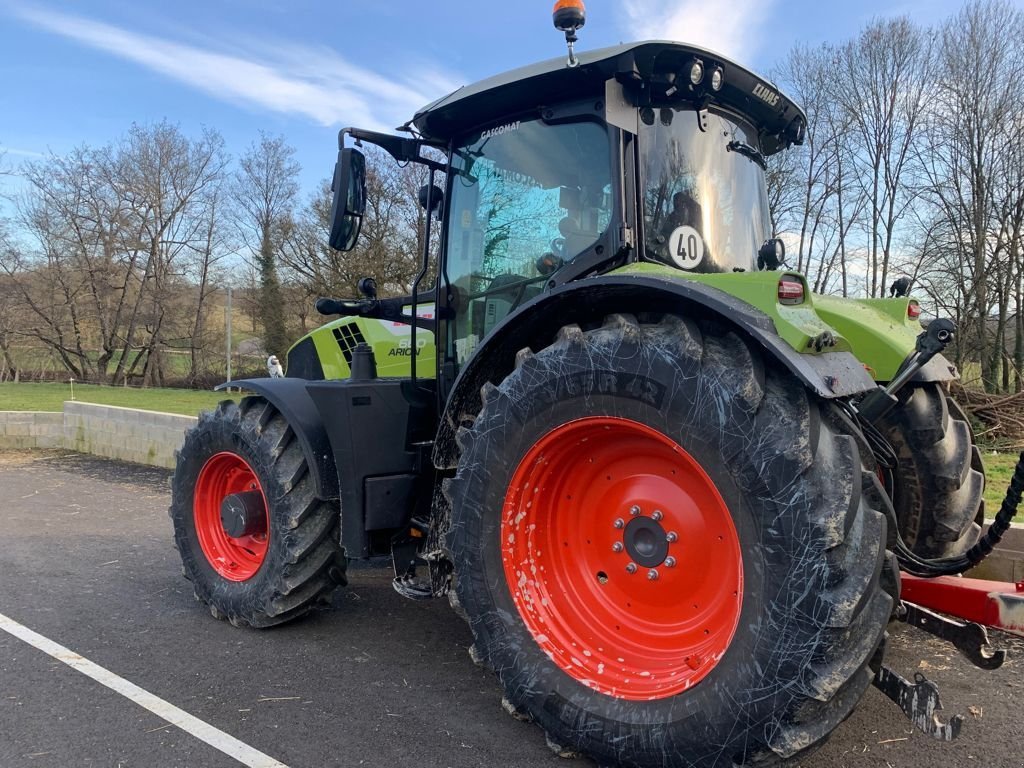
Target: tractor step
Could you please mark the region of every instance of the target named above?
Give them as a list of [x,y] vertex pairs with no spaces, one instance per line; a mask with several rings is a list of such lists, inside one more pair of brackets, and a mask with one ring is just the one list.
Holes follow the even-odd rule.
[[938,688],[935,683],[928,681],[921,673],[915,673],[913,684],[883,664],[879,669],[872,684],[897,704],[914,726],[927,735],[940,741],[952,741],[958,737],[963,724],[963,717],[959,715],[952,716],[948,723],[942,723],[938,716],[937,712],[942,710]]
[[409,599],[416,600],[429,600],[435,596],[429,580],[420,578],[417,574],[417,568],[428,565],[420,556],[418,551],[422,541],[422,532],[417,528],[418,535],[397,536],[392,542],[392,557],[395,576],[392,583],[396,592]]
[[977,667],[987,670],[998,669],[1006,659],[1006,650],[992,649],[986,628],[974,622],[963,624],[939,615],[927,609],[912,603],[903,602],[897,617],[908,624],[949,642]]

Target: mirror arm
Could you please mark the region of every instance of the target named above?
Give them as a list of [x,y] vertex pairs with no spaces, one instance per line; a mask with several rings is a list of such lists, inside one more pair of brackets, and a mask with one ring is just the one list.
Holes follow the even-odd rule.
[[383,149],[397,161],[401,163],[408,162],[414,162],[425,166],[432,170],[439,171],[445,170],[445,164],[429,158],[421,157],[420,152],[422,146],[436,146],[418,139],[413,139],[357,128],[349,127],[341,130],[339,134],[339,148],[344,148],[345,136],[350,136],[357,142],[366,141]]

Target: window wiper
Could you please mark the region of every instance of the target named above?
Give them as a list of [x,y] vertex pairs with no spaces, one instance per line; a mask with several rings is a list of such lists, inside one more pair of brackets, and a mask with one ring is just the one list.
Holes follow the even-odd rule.
[[766,169],[766,161],[764,155],[754,147],[744,142],[735,140],[728,143],[726,147],[727,151],[734,151],[752,160],[759,165],[762,169]]

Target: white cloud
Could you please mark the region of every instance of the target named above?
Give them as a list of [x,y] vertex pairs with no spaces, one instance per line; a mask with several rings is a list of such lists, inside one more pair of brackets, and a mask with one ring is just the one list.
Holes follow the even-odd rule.
[[740,61],[750,62],[758,46],[759,27],[771,11],[775,0],[734,0],[730,3],[717,3],[704,0],[627,0],[623,5],[631,35],[637,39],[667,39],[690,43],[713,50]]
[[46,153],[24,149],[9,147],[0,144],[0,156],[6,155],[31,158],[40,158],[47,157]]
[[121,27],[48,9],[23,7],[15,9],[15,14],[43,29],[141,65],[222,100],[281,113],[302,115],[321,125],[357,125],[368,129],[389,130],[411,117],[415,110],[459,85],[452,76],[439,70],[431,72],[426,80],[421,69],[415,81],[392,78],[355,66],[327,47],[308,47],[276,41],[252,41],[248,44],[233,38],[233,49],[217,49],[135,32]]

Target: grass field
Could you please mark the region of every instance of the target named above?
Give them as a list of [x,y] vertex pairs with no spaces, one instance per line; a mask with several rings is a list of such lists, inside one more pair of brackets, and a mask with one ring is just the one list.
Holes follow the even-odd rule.
[[[212,409],[219,401],[228,398],[226,394],[202,391],[175,389],[109,387],[76,383],[74,387],[75,400],[83,402],[188,415],[196,415],[199,411]],[[0,410],[31,411],[62,411],[64,401],[71,399],[71,389],[68,383],[0,383]]]
[[[982,451],[986,472],[986,482],[985,499],[986,517],[993,518],[999,509],[1020,454],[1014,453],[995,453],[991,451]],[[1021,509],[1014,518],[1015,522],[1024,523],[1024,509]]]

